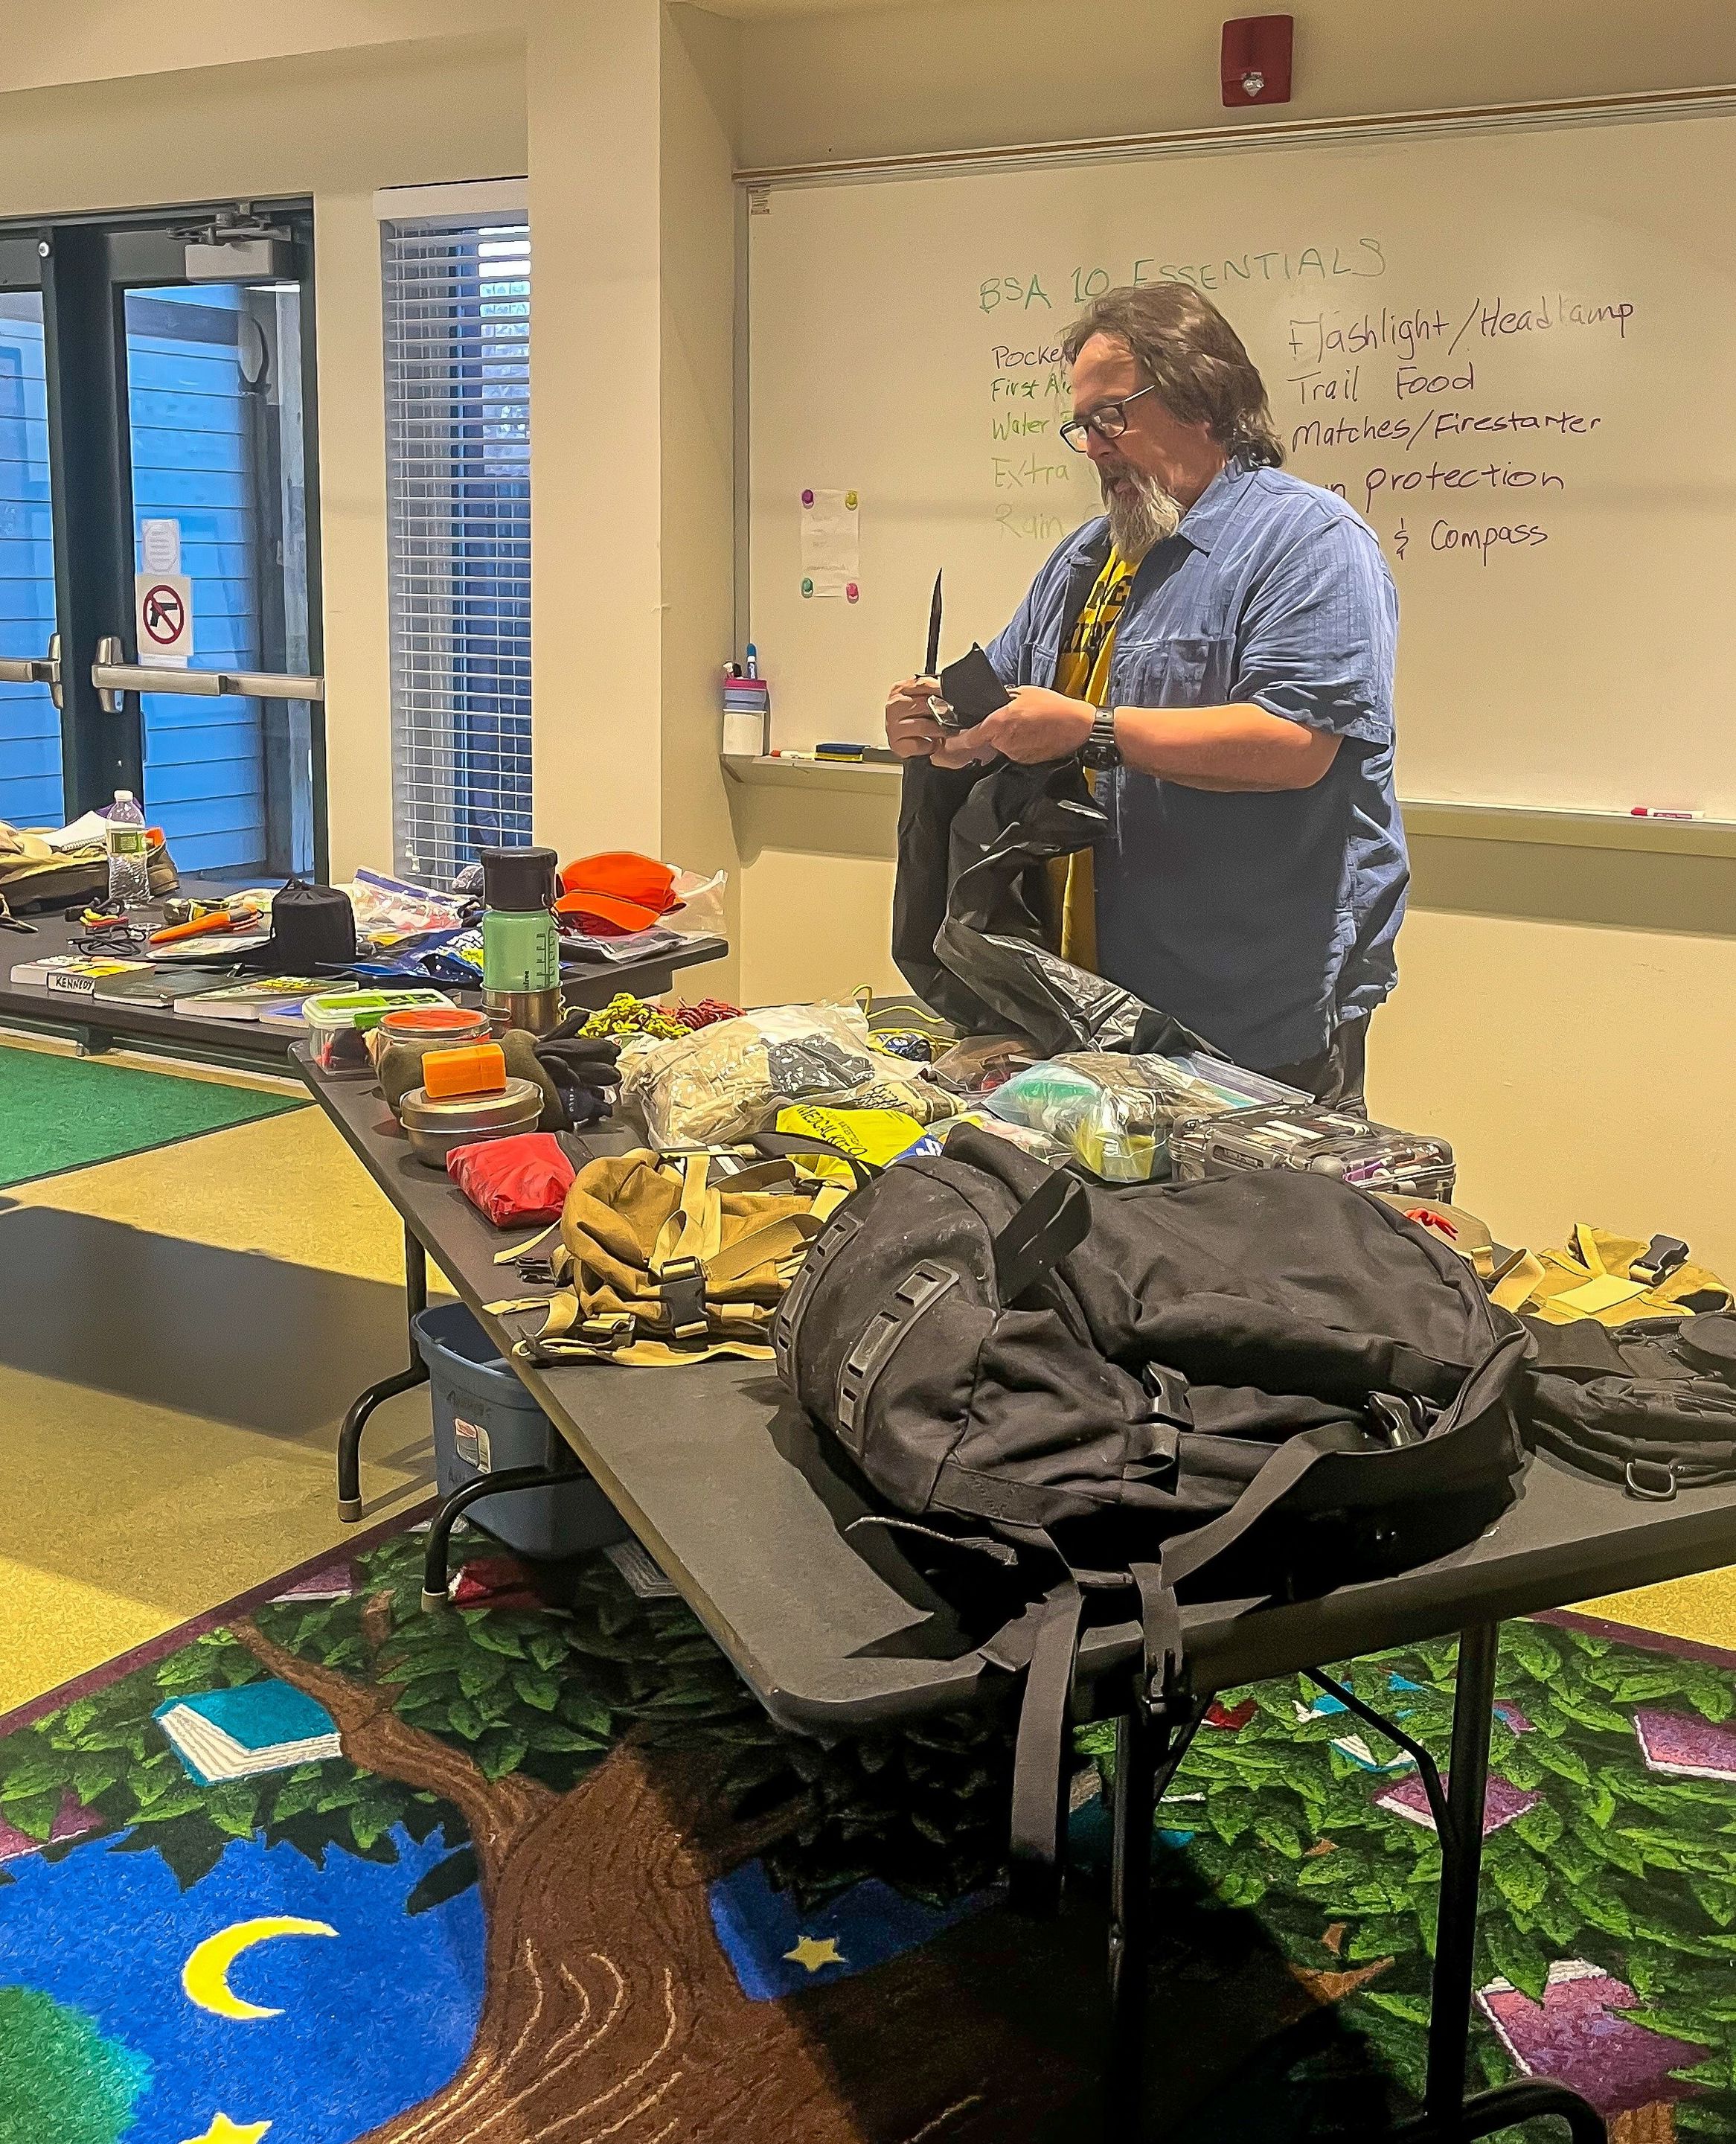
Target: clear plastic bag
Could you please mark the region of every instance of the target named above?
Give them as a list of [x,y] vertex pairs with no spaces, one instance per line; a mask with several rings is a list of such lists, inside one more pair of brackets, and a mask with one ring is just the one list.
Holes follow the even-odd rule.
[[677,870],[671,890],[677,904],[661,919],[663,927],[682,935],[727,935],[723,895],[728,875],[722,871],[707,876],[687,871]]
[[466,910],[474,906],[472,897],[426,889],[365,868],[358,870],[354,881],[340,888],[349,897],[355,910],[358,931],[370,937],[452,929],[459,926]]
[[952,1096],[871,1045],[866,1021],[855,1006],[812,1005],[760,1009],[667,1041],[637,1037],[622,1047],[620,1104],[640,1118],[652,1144],[659,1147],[727,1143],[771,1127],[780,1110],[802,1101],[906,1112],[923,1125],[956,1111]]
[[1273,1081],[1207,1057],[1081,1053],[1058,1057],[1019,1072],[985,1097],[984,1106],[994,1116],[1059,1139],[1093,1174],[1109,1182],[1141,1183],[1170,1174],[1170,1136],[1178,1128],[1238,1109],[1307,1104],[1311,1097]]

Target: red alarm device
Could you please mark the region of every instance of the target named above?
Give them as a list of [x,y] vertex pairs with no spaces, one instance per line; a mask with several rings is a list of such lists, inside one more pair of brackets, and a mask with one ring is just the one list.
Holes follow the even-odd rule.
[[1282,104],[1291,100],[1294,17],[1287,14],[1233,19],[1223,24],[1221,52],[1222,102],[1228,107]]

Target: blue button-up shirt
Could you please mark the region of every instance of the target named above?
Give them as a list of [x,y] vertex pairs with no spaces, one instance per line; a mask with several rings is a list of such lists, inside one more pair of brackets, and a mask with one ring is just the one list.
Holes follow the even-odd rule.
[[[1322,1051],[1340,1020],[1371,1013],[1396,985],[1394,948],[1410,873],[1393,783],[1392,685],[1396,635],[1396,593],[1372,530],[1342,499],[1279,470],[1229,466],[1213,480],[1173,536],[1141,562],[1118,623],[1109,682],[1110,707],[1184,707],[1250,704],[1343,740],[1327,774],[1310,789],[1271,792],[1210,792],[1123,769],[1118,772],[1118,831],[1095,854],[1099,960],[1103,973],[1191,1026],[1239,1063],[1260,1070],[1300,1064]],[[1099,518],[1066,538],[1041,570],[1015,618],[987,651],[1003,682],[1052,687],[1061,643],[1109,553],[1108,520]]]

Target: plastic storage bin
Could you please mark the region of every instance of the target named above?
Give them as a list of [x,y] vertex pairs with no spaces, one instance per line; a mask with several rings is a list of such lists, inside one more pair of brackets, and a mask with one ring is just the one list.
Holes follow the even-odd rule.
[[[429,1372],[439,1488],[443,1497],[487,1472],[555,1462],[560,1442],[547,1417],[464,1305],[452,1303],[425,1309],[413,1320],[417,1347]],[[464,1515],[507,1546],[530,1557],[556,1558],[576,1555],[627,1537],[628,1531],[597,1483],[580,1472],[569,1485],[511,1491],[478,1500]]]

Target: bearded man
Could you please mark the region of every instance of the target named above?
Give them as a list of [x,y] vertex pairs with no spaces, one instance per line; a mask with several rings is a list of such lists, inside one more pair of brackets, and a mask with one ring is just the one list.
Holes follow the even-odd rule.
[[1094,463],[1106,511],[1061,543],[988,654],[1012,701],[975,728],[949,736],[931,711],[935,680],[903,680],[885,703],[887,740],[897,755],[952,768],[1083,758],[1114,829],[1094,856],[1096,967],[1198,1032],[1236,1061],[1332,1101],[1361,1102],[1368,1020],[1397,980],[1394,950],[1410,871],[1393,784],[1396,593],[1372,530],[1343,500],[1281,470],[1283,456],[1261,377],[1224,315],[1189,285],[1161,283],[1107,292],[1067,334],[1074,412],[1061,436]]

